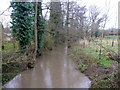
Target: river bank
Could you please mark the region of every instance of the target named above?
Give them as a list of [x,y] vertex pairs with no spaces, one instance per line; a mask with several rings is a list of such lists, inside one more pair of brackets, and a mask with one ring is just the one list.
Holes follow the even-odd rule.
[[[74,44],[73,44],[71,48],[69,50],[69,55],[75,63],[76,65],[76,69],[79,70],[87,76],[88,76],[91,81],[92,81],[91,84],[91,88],[118,88],[118,64],[117,62],[110,59],[106,59],[106,58],[104,55],[101,60],[99,60],[97,55],[98,55],[96,51],[97,50],[92,49],[89,44],[87,46],[83,47],[78,43]],[[94,45],[93,47],[95,48]]]

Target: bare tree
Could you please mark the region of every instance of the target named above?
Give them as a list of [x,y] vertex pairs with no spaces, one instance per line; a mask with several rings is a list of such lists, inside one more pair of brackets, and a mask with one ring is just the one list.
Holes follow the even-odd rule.
[[[90,31],[91,29],[90,35],[90,39],[94,39],[95,38],[95,34],[96,30],[98,30],[100,22],[99,20],[101,20],[99,18],[100,12],[99,8],[96,6],[91,6],[89,7],[90,19],[90,28],[91,26]],[[99,23],[98,24],[98,22],[99,22]]]

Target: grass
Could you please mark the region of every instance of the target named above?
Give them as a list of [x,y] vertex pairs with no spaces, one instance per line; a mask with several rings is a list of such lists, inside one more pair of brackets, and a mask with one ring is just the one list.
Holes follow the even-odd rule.
[[97,61],[97,65],[103,65],[109,67],[113,66],[111,65],[112,61],[113,60],[106,60],[106,57],[102,57],[101,60],[100,59],[98,63]]
[[102,49],[102,54],[104,54],[99,61],[99,49],[98,51],[99,47],[95,46],[97,45],[91,44],[89,46],[84,49],[87,57],[88,56],[90,57],[88,58],[94,59],[97,63],[97,65],[103,65],[109,67],[111,67],[111,64],[112,60],[111,59],[107,59],[107,51],[103,50]]
[[[14,49],[13,43],[6,43],[8,44],[4,44],[4,50],[7,50]],[[18,43],[15,43],[16,48],[18,48]]]
[[86,70],[88,67],[85,65],[84,65],[80,68],[80,72],[81,70],[82,72]]
[[3,63],[4,63],[8,62],[11,58],[12,60],[12,57],[17,57],[17,55],[15,55],[15,53],[18,49],[18,43],[15,44],[16,48],[15,46],[15,49],[12,43],[12,42],[10,43],[5,43],[4,45],[4,49],[2,51],[2,59]]
[[[99,53],[95,51],[99,49],[93,47],[96,47],[94,46],[91,47],[91,45],[85,48],[82,48],[78,45],[76,45],[75,47],[74,45],[73,52],[68,55],[75,57],[76,59],[78,56],[83,54],[84,53],[88,58],[89,56],[90,60],[92,60],[96,62],[98,66],[99,65],[103,65],[109,67],[111,67],[111,64],[112,60],[110,59],[106,59],[107,57],[106,56],[102,56],[100,60],[99,59]],[[101,52],[107,54],[106,51],[103,51]],[[81,51],[82,51],[82,52],[81,53]]]
[[[103,38],[112,39],[114,38],[114,36],[112,36],[108,35],[110,36],[106,36]],[[115,36],[115,39],[119,38],[117,37],[119,36]]]
[[[102,45],[108,49],[110,49],[116,52],[117,54],[118,50],[118,40],[116,38],[114,41],[114,46],[112,48],[112,43],[113,39],[108,39],[104,38],[102,41]],[[96,40],[97,43],[100,44],[100,40]]]
[[[90,49],[87,48],[86,49],[81,48],[79,45],[75,45],[71,50],[68,55],[74,59],[79,62],[79,66],[78,67],[80,71],[82,71],[82,72],[85,71],[86,69],[89,68],[92,62],[94,62],[93,56],[92,55],[87,55],[92,53],[90,53],[91,51]],[[86,65],[84,61],[91,63],[87,65],[87,64]],[[87,54],[85,54],[87,50]],[[81,59],[80,61],[79,59]],[[88,58],[89,57],[89,59]],[[87,57],[88,56],[88,57]],[[90,56],[90,57],[89,56]]]
[[94,87],[99,88],[106,88],[111,86],[109,86],[110,84],[109,79],[108,81],[102,80],[98,81],[94,86]]
[[[99,56],[97,52],[94,51],[97,49],[93,49],[90,47],[86,47],[88,48],[82,49],[80,50],[84,50],[85,55],[89,57],[90,59],[95,61],[97,64],[98,65],[103,65],[109,67],[111,67],[111,63],[112,61],[113,60],[109,59],[107,61],[106,56],[102,56],[100,60],[99,61]],[[79,52],[76,52],[76,56],[77,55],[81,53],[81,51],[77,51]],[[103,53],[104,53],[104,52],[103,51]]]

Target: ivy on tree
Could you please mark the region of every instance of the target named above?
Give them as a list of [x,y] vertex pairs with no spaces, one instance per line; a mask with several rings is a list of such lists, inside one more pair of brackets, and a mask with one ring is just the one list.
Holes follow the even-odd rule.
[[[13,8],[11,16],[12,20],[11,25],[12,23],[12,28],[11,26],[13,35],[15,37],[18,42],[19,40],[20,49],[24,51],[22,52],[25,52],[31,41],[33,36],[34,36],[34,30],[33,32],[34,28],[33,30],[34,24],[34,17],[35,9],[34,11],[35,7],[34,4],[29,2],[11,2],[11,7]],[[42,9],[41,2],[38,2],[37,17],[37,31],[38,29],[37,33],[38,35],[37,34],[38,38],[37,36],[38,40],[37,38],[38,41],[37,54],[38,56],[41,52],[41,50],[40,50],[43,45],[43,33],[44,33],[43,29],[45,28],[45,24],[43,19],[42,16]]]
[[13,9],[11,15],[12,23],[11,21],[12,26],[11,29],[12,27],[12,32],[14,37],[15,37],[18,42],[19,40],[19,44],[21,51],[22,49],[24,53],[27,49],[27,48],[31,41],[31,39],[33,35],[33,23],[32,25],[33,21],[33,8],[32,3],[28,2],[11,2],[11,6]]
[[38,46],[37,50],[37,54],[38,56],[41,52],[41,48],[43,45],[43,37],[44,31],[43,30],[45,29],[45,25],[44,21],[42,17],[42,8],[41,4],[43,3],[39,2],[38,3],[38,7],[37,11],[38,9],[37,14],[37,28],[38,32],[37,39],[38,37],[37,41],[38,39],[38,43],[37,47]]

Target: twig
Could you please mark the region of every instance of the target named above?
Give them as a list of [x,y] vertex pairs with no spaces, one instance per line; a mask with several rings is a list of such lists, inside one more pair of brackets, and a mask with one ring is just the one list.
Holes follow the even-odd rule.
[[9,7],[1,13],[0,16],[6,12],[10,7]]

